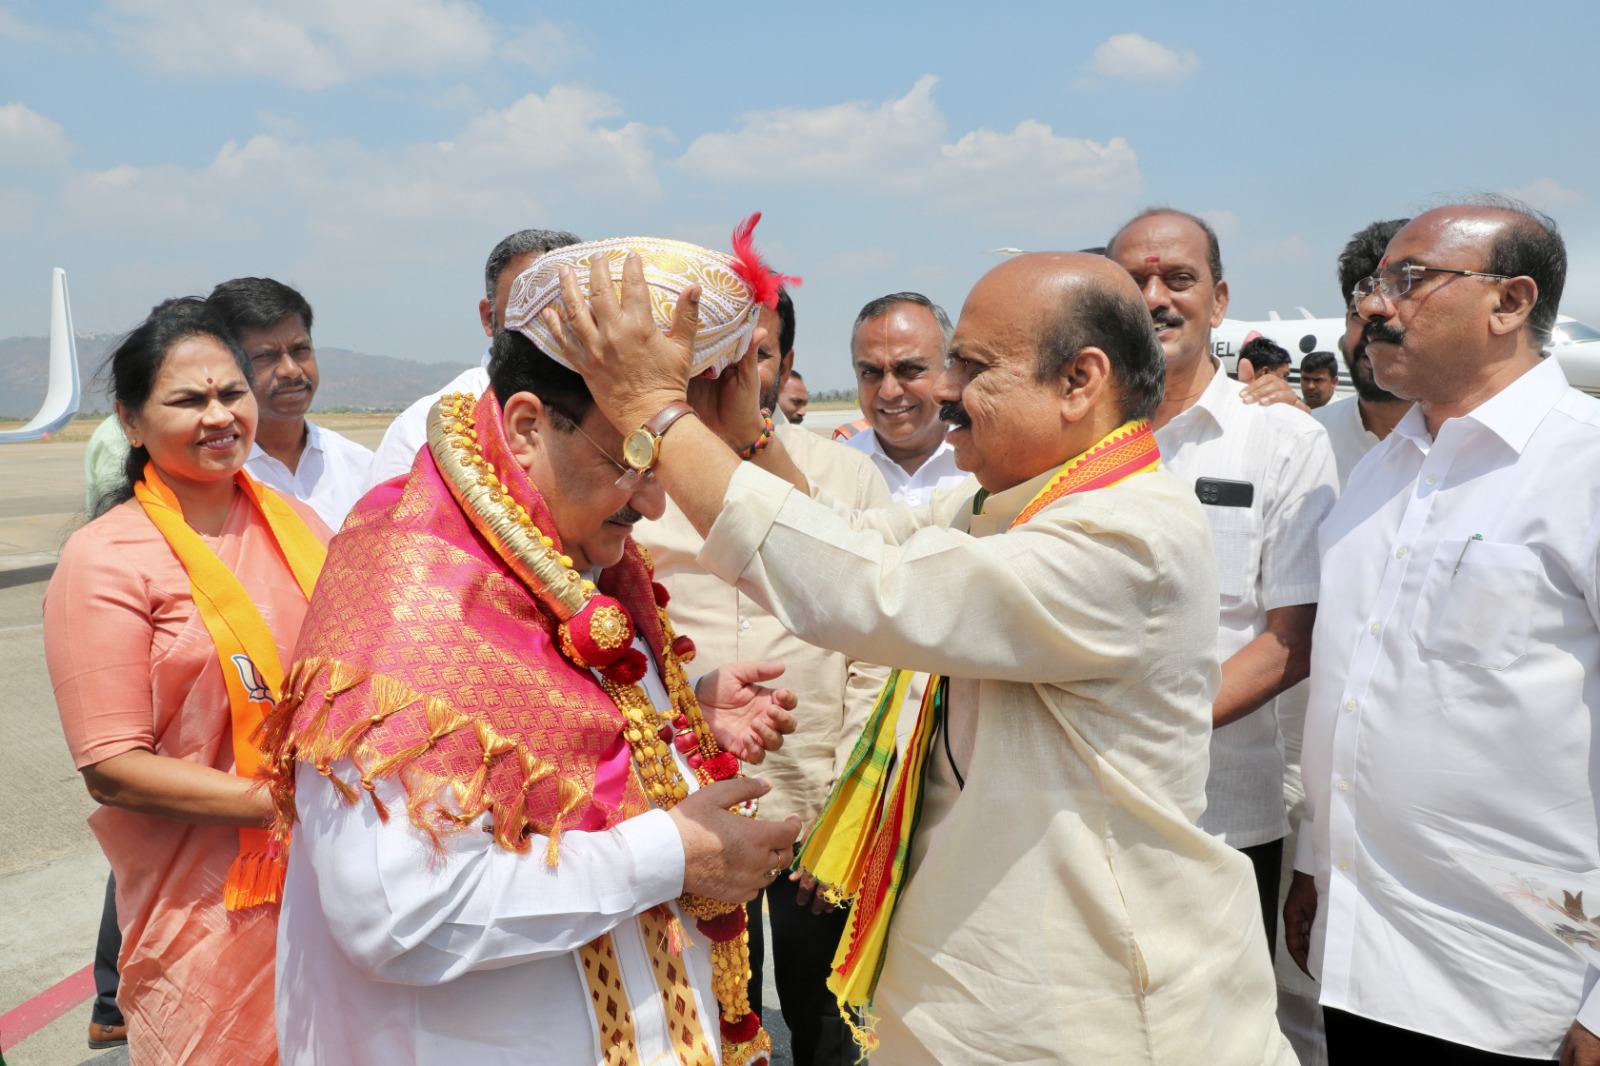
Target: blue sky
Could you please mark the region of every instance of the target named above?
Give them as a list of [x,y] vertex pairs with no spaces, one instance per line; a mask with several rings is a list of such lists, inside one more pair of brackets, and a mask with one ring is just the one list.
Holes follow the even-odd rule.
[[1207,215],[1219,228],[1236,317],[1339,312],[1332,261],[1351,231],[1465,191],[1514,191],[1554,214],[1567,235],[1572,270],[1562,310],[1600,325],[1600,165],[1594,69],[1600,19],[1589,4],[1065,4],[546,5],[419,0],[113,0],[0,3],[0,337],[46,331],[49,267],[67,267],[79,330],[120,333],[157,301],[248,273],[296,283],[315,306],[318,343],[427,361],[476,359],[484,345],[475,320],[483,257],[498,238],[523,225],[568,228],[587,238],[646,232],[722,247],[740,217],[763,210],[757,241],[777,268],[800,276],[798,364],[814,388],[848,385],[848,325],[864,301],[895,289],[918,288],[955,311],[998,245],[1039,249],[1096,245],[1138,207],[1163,202]]

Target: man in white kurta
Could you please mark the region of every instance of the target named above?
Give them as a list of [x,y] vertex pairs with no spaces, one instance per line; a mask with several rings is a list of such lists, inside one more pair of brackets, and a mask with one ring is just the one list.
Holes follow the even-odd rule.
[[[690,650],[673,638],[630,528],[642,515],[660,516],[664,498],[651,478],[617,483],[620,437],[593,408],[577,376],[555,365],[520,334],[501,333],[490,375],[498,393],[456,398],[409,477],[376,487],[359,505],[327,558],[270,733],[282,830],[296,815],[279,929],[277,1007],[279,1050],[285,1064],[364,1062],[421,1066],[546,1063],[612,1065],[635,1061],[701,1066],[754,1039],[730,1040],[726,1023],[747,1016],[723,991],[742,988],[742,958],[719,954],[703,919],[735,913],[741,922],[718,940],[737,944],[745,903],[791,860],[798,819],[754,822],[727,811],[766,790],[759,782],[728,779],[731,756],[757,757],[794,724],[780,709],[768,735],[752,718],[729,734],[716,672],[701,679],[691,700],[678,662]],[[570,589],[583,578],[617,598],[599,609],[628,625],[639,683],[578,656],[572,618],[557,634],[550,581],[529,553],[547,549]],[[496,470],[496,494],[472,496],[467,488],[485,467]],[[503,536],[521,506],[531,549]],[[792,706],[792,698],[743,686],[744,694]],[[697,706],[722,746],[707,745]],[[626,635],[594,645],[610,651],[627,647]]]
[[[986,275],[967,300],[936,395],[953,425],[951,443],[990,494],[974,516],[972,500],[844,514],[735,459],[707,426],[687,417],[662,439],[657,476],[688,515],[709,529],[701,563],[763,602],[795,633],[828,647],[950,677],[948,731],[934,740],[906,887],[893,921],[873,1009],[879,1020],[873,1063],[1289,1064],[1295,1061],[1274,1020],[1274,987],[1249,860],[1194,824],[1203,807],[1212,703],[1217,687],[1215,569],[1205,520],[1189,488],[1159,470],[1052,502],[1015,529],[1011,524],[1062,465],[1153,408],[1161,390],[1161,357],[1147,315],[1128,276],[1100,257],[1048,252],[1015,258]],[[626,332],[630,302],[647,298],[630,262],[619,310],[606,278],[591,282],[595,311],[572,316],[591,383],[620,365],[651,364],[650,390],[614,379],[596,400],[615,424],[633,424],[671,400],[664,367],[687,366],[675,340]]]

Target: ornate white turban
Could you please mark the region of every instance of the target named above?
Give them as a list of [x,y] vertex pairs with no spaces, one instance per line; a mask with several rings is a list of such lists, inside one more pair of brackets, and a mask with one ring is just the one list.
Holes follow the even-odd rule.
[[620,292],[623,262],[631,252],[641,256],[655,321],[664,331],[670,328],[679,297],[691,283],[701,286],[699,321],[692,372],[695,376],[709,369],[719,373],[743,354],[755,329],[760,305],[775,309],[781,287],[801,280],[770,271],[753,246],[752,232],[761,215],[756,212],[734,231],[732,255],[677,241],[646,237],[622,237],[576,244],[547,252],[515,279],[509,296],[503,328],[521,331],[552,358],[566,366],[559,343],[540,317],[543,309],[562,304],[559,267],[571,265],[586,299],[589,295],[590,263],[607,260],[615,288]]

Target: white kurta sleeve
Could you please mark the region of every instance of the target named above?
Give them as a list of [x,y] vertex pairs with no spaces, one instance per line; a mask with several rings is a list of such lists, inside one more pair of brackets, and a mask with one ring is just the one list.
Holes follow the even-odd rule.
[[[347,806],[315,769],[302,766],[297,779],[298,824],[291,845],[315,877],[317,897],[332,935],[353,966],[374,980],[432,986],[471,972],[574,951],[629,918],[682,893],[685,856],[677,828],[665,811],[653,810],[603,832],[567,832],[561,837],[559,866],[545,865],[545,837],[533,836],[528,851],[515,854],[496,845],[482,818],[464,831],[443,836],[442,858],[405,816],[405,797],[397,781],[379,780],[376,791],[392,812],[388,822],[380,821],[370,801]],[[348,781],[355,776],[343,762],[333,769]]]
[[1130,668],[1126,649],[1137,645],[1161,583],[1160,568],[1149,543],[1122,518],[1086,496],[1073,500],[1070,517],[1041,518],[1000,536],[981,538],[940,526],[924,526],[894,544],[906,507],[857,512],[848,518],[795,491],[778,478],[747,465],[737,471],[699,557],[700,565],[753,597],[803,640],[862,659],[948,676],[1048,683],[1107,678]]

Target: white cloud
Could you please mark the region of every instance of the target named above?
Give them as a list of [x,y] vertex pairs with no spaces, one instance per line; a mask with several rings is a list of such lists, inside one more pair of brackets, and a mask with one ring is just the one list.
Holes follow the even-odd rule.
[[35,112],[19,101],[0,105],[0,163],[21,167],[37,167],[54,166],[64,161],[71,148],[60,124]]
[[1199,59],[1192,51],[1174,49],[1136,33],[1114,35],[1096,47],[1093,54],[1093,71],[1105,77],[1138,82],[1167,82],[1181,80],[1199,68]]
[[917,180],[917,170],[935,161],[947,124],[931,96],[938,79],[926,74],[901,98],[888,100],[874,107],[862,100],[814,109],[786,109],[752,112],[742,116],[743,126],[736,131],[701,135],[691,144],[678,163],[688,172],[726,181],[768,181],[779,175],[785,180],[855,180],[866,171],[897,187]]
[[298,89],[318,90],[360,79],[398,73],[428,75],[485,67],[497,53],[518,55],[537,70],[550,71],[572,47],[560,29],[542,19],[527,27],[502,27],[465,0],[108,0],[105,23],[116,43],[150,67],[169,75],[209,77],[264,76]]
[[703,135],[693,142],[677,163],[684,171],[713,180],[748,183],[805,182],[859,193],[911,197],[929,208],[966,215],[989,225],[1027,225],[1049,232],[1088,222],[1104,211],[1121,211],[1143,186],[1135,153],[1122,137],[1103,143],[1057,135],[1049,125],[1026,118],[1008,133],[978,128],[950,141],[947,121],[932,97],[937,78],[927,74],[903,96],[876,104],[859,101],[812,109],[786,109],[748,113],[737,130]]
[[119,166],[74,176],[64,188],[64,204],[76,219],[86,223],[115,223],[119,232],[171,239],[184,235],[212,247],[220,240],[250,239],[278,227],[302,228],[308,239],[389,239],[456,230],[482,219],[502,227],[504,217],[536,218],[590,198],[619,198],[648,203],[661,195],[649,142],[658,133],[637,123],[606,125],[619,111],[612,99],[586,87],[558,86],[543,97],[530,93],[504,109],[478,113],[450,140],[414,144],[395,151],[379,151],[351,141],[302,142],[285,133],[263,133],[240,143],[229,140],[203,168]]
[[1555,179],[1543,177],[1523,187],[1504,190],[1505,194],[1523,201],[1538,209],[1548,212],[1556,212],[1581,206],[1586,202],[1586,197],[1581,192],[1563,187]]

